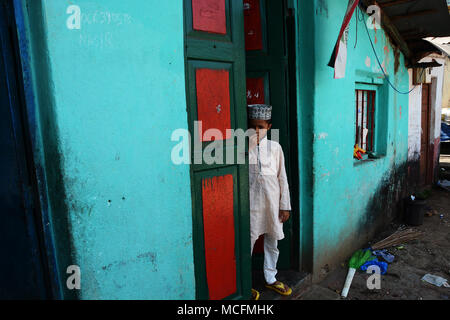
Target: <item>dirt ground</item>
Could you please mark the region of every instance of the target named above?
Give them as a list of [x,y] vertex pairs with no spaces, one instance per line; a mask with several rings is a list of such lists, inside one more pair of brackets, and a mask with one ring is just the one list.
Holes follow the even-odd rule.
[[[395,256],[394,262],[389,264],[387,273],[381,276],[381,289],[368,290],[367,285],[367,280],[370,275],[358,270],[353,280],[347,299],[352,300],[449,300],[450,294],[450,288],[438,287],[420,280],[424,275],[428,273],[442,277],[450,281],[450,192],[438,187],[431,188],[431,194],[427,200],[427,215],[425,215],[423,225],[414,228],[424,232],[424,236],[419,239],[408,242],[398,247],[389,248],[388,252]],[[338,300],[348,271],[347,261],[343,261],[340,267],[332,272],[321,282],[311,286],[294,295],[292,299],[305,300]],[[383,239],[398,230],[407,227],[401,222],[393,222],[386,231],[376,237],[372,243]]]

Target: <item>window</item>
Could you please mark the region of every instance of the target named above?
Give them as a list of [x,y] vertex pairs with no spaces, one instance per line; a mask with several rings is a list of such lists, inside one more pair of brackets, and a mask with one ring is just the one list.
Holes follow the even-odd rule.
[[374,122],[375,114],[375,108],[376,90],[365,90],[357,89],[355,94],[356,98],[356,123],[355,127],[356,133],[355,138],[355,142],[359,147],[368,152],[374,152],[375,120]]

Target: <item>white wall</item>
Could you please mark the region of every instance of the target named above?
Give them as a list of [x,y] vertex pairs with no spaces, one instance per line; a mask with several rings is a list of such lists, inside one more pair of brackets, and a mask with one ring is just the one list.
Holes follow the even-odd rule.
[[436,68],[432,68],[431,75],[432,79],[431,92],[431,104],[433,112],[431,113],[432,127],[434,127],[434,135],[430,135],[430,142],[434,142],[436,138],[440,137],[441,127],[442,97],[443,99],[443,86],[444,80],[445,64],[446,62],[444,58],[433,56],[422,59],[422,62],[426,62],[430,61],[434,59],[443,66]]
[[[445,59],[439,56],[431,55],[421,60],[420,62],[430,62],[434,59],[443,66],[432,68],[431,71],[431,76],[432,80],[430,88],[431,95],[430,106],[431,110],[430,125],[431,134],[429,143],[434,143],[434,140],[440,136],[443,87],[444,71]],[[422,91],[422,85],[418,85],[409,95],[409,121],[408,144],[408,161],[418,160],[420,156],[421,134],[421,113]],[[410,83],[410,90],[414,87],[412,84],[412,69],[409,69]]]
[[446,57],[446,63],[444,73],[444,83],[442,106],[443,110],[445,109],[444,108],[448,110],[447,113],[450,120],[450,57]]
[[[408,161],[414,161],[419,159],[420,155],[421,129],[421,109],[422,89],[422,85],[417,85],[413,91],[409,95],[409,114],[408,137]],[[409,74],[410,90],[412,90],[414,86],[413,84],[413,69],[408,69]]]

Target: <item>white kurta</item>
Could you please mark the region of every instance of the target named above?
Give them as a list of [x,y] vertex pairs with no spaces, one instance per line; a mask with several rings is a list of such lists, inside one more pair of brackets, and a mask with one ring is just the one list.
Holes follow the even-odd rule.
[[254,139],[250,139],[249,152],[249,176],[250,198],[250,218],[251,240],[252,246],[261,234],[268,234],[276,240],[284,239],[283,226],[279,218],[279,210],[291,210],[290,198],[288,182],[285,167],[284,155],[281,145],[264,137],[260,142],[259,146],[256,144]]

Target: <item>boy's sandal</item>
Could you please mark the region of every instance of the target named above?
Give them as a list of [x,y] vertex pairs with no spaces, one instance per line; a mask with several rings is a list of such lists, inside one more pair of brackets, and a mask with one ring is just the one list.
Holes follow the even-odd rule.
[[260,296],[260,294],[257,290],[253,289],[251,289],[252,293],[252,300],[259,300]]
[[265,285],[266,287],[267,288],[272,290],[284,296],[288,296],[292,294],[292,289],[283,283],[278,281],[275,282],[275,283],[271,285],[267,284]]

